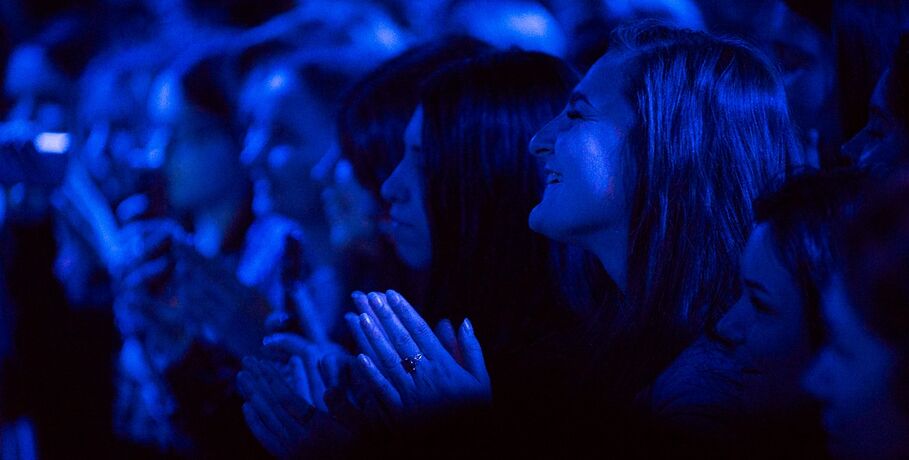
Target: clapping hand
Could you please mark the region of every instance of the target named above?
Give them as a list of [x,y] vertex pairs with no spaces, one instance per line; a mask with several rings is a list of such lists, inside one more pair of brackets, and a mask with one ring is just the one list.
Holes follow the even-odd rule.
[[429,412],[448,407],[486,402],[491,399],[491,387],[481,348],[470,321],[465,319],[456,333],[450,323],[442,322],[435,333],[404,298],[393,290],[386,294],[371,293],[367,296],[355,294],[353,299],[362,313],[358,316],[348,315],[347,320],[361,353],[357,358],[357,368],[366,378],[374,394],[387,410],[398,416]]
[[321,379],[319,372],[311,373],[300,357],[291,358],[291,371],[294,384],[289,383],[277,364],[252,358],[244,358],[244,369],[237,376],[238,386],[246,401],[242,409],[248,425],[255,436],[272,455],[281,458],[295,458],[318,451],[326,454],[337,442],[346,440],[349,436],[342,426],[324,411],[320,411],[313,403],[314,398],[322,399],[317,388],[324,388],[324,384],[315,384],[312,379]]

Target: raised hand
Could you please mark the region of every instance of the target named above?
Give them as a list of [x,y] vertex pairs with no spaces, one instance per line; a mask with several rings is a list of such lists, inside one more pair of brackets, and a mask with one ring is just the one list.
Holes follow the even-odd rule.
[[308,402],[287,382],[276,364],[247,357],[244,361],[244,369],[237,376],[238,386],[246,401],[243,406],[243,413],[249,427],[255,436],[272,455],[281,458],[296,458],[306,455],[316,455],[327,452],[333,446],[347,439],[349,435],[340,424]]
[[[388,291],[387,295],[372,293],[367,296],[369,310],[360,314],[355,325],[348,319],[356,341],[361,347],[361,353],[357,358],[357,368],[366,377],[376,397],[384,406],[397,415],[429,412],[447,407],[487,402],[491,399],[491,387],[481,348],[469,320],[465,319],[455,335],[445,324],[438,328],[440,336],[435,333],[404,298],[394,291]],[[455,358],[459,351],[461,360]],[[364,303],[359,298],[358,306]]]
[[296,383],[299,394],[303,395],[306,400],[323,411],[328,411],[322,398],[328,386],[337,386],[342,379],[340,375],[347,360],[349,359],[344,349],[333,343],[327,342],[319,344],[310,341],[298,335],[287,333],[278,333],[264,337],[263,342],[266,354],[281,362],[286,362],[290,365],[291,373]]

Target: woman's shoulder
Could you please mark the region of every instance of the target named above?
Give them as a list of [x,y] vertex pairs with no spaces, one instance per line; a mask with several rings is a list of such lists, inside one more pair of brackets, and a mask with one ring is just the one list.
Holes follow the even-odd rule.
[[668,427],[682,430],[701,437],[720,437],[726,439],[733,435],[732,428],[741,416],[741,376],[727,350],[720,343],[702,336],[682,352],[638,398],[638,403],[654,417],[658,423]]

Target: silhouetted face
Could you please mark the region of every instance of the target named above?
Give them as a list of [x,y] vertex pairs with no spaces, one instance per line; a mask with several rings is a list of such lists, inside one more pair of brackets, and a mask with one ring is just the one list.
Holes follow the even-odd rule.
[[226,193],[242,182],[242,172],[238,158],[239,147],[230,134],[229,129],[216,119],[195,110],[187,104],[180,93],[176,80],[166,78],[159,81],[152,93],[151,114],[154,125],[150,149],[157,152],[149,155],[161,157],[169,202],[179,212],[195,212],[224,199]]
[[807,390],[823,402],[823,419],[831,451],[838,456],[853,458],[897,458],[900,453],[892,451],[905,444],[906,415],[899,410],[901,406],[894,396],[892,384],[896,367],[896,356],[893,350],[867,328],[848,300],[841,277],[835,277],[822,295],[823,315],[828,328],[829,340],[805,378]]
[[391,221],[389,232],[394,242],[398,254],[407,265],[416,269],[424,269],[430,266],[432,250],[429,224],[424,204],[424,178],[420,169],[422,146],[423,108],[418,106],[405,131],[405,152],[403,158],[382,186],[381,191],[382,197],[391,204],[389,213]]
[[312,168],[330,146],[332,130],[329,118],[305,87],[290,70],[278,69],[264,74],[247,86],[244,92],[243,105],[246,112],[248,127],[241,156],[243,163],[249,166],[256,182],[257,204],[262,203],[263,210],[272,210],[303,221],[322,217],[320,195],[321,190],[311,176]]
[[767,223],[757,226],[748,241],[742,257],[741,268],[743,295],[718,324],[718,333],[734,346],[734,356],[742,372],[744,408],[751,413],[777,413],[796,406],[804,396],[800,380],[811,359],[811,349],[802,296],[792,276],[779,261]]
[[555,240],[574,243],[589,248],[595,235],[610,231],[626,231],[628,219],[628,191],[625,178],[626,144],[628,133],[635,120],[634,111],[623,90],[627,54],[610,51],[597,62],[575,89],[566,108],[535,135],[530,144],[530,152],[538,156],[546,172],[546,187],[542,199],[531,212],[528,223],[533,230]]
[[905,123],[896,117],[893,109],[887,101],[886,95],[890,72],[888,69],[883,75],[876,86],[869,104],[869,113],[868,122],[865,127],[843,146],[843,153],[852,159],[856,164],[866,167],[892,169],[895,164],[906,157],[906,152],[909,147],[909,135],[904,128]]

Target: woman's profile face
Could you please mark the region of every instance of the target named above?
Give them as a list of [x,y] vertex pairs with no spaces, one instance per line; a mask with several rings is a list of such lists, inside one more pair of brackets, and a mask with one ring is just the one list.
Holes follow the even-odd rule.
[[895,453],[881,450],[891,448],[905,438],[906,418],[900,411],[901,404],[896,400],[891,384],[896,368],[896,356],[891,348],[869,330],[848,300],[841,276],[835,276],[822,295],[822,310],[830,338],[805,377],[806,389],[823,403],[823,420],[831,451],[839,457],[885,457]]
[[528,148],[542,161],[546,176],[546,188],[539,204],[531,212],[528,223],[532,229],[553,239],[589,247],[592,236],[605,231],[623,231],[627,228],[628,214],[628,196],[626,192],[624,172],[627,136],[635,121],[635,112],[624,91],[626,71],[622,67],[628,63],[627,53],[609,52],[598,61],[574,90],[565,109],[534,136]]
[[382,197],[390,204],[389,216],[391,221],[387,231],[393,240],[398,254],[409,267],[416,269],[424,269],[429,267],[432,249],[428,218],[424,206],[424,192],[423,177],[419,166],[422,144],[423,109],[418,106],[405,131],[405,152],[401,161],[383,184],[381,190]]
[[897,162],[903,159],[906,151],[909,146],[909,135],[904,128],[905,123],[897,118],[893,109],[887,101],[886,95],[890,72],[888,69],[881,77],[872,95],[869,106],[868,122],[865,127],[844,145],[842,149],[843,153],[852,159],[854,163],[864,167],[882,167],[888,170],[893,168]]
[[160,157],[170,205],[180,212],[196,212],[222,199],[240,177],[241,171],[238,159],[238,147],[232,140],[227,127],[212,118],[192,109],[179,91],[177,81],[165,79],[153,90],[150,108],[154,134],[149,145],[149,157]]
[[743,406],[749,413],[774,413],[793,407],[804,395],[800,385],[801,376],[810,363],[811,349],[803,301],[795,280],[778,259],[769,224],[764,223],[756,227],[748,241],[741,260],[742,296],[718,324],[717,331],[727,342],[734,344],[734,356],[741,373],[743,385]]

